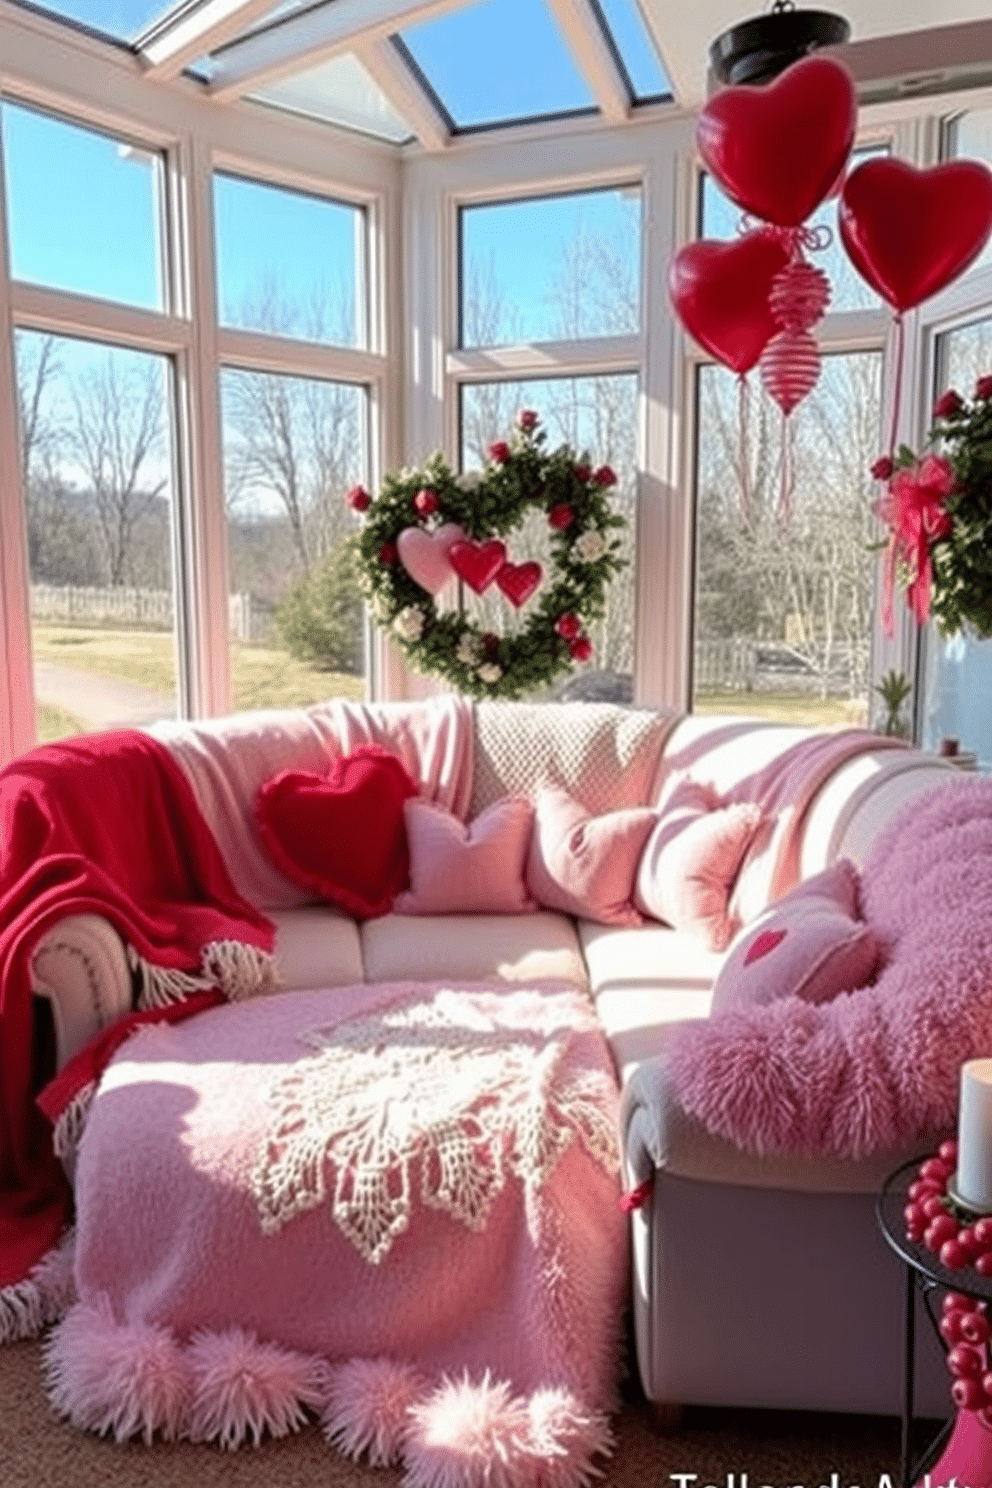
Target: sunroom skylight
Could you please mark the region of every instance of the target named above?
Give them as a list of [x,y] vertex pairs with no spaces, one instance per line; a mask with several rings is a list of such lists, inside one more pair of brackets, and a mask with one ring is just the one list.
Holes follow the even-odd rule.
[[456,127],[462,129],[595,109],[596,103],[543,0],[487,0],[443,15],[399,32],[399,40]]
[[331,59],[317,66],[266,84],[246,96],[314,118],[322,119],[397,143],[404,143],[414,138],[410,126],[396,111],[359,62],[348,54]]
[[608,38],[616,49],[619,62],[630,84],[634,99],[639,102],[669,97],[672,91],[650,36],[637,0],[590,0],[594,10],[598,13]]

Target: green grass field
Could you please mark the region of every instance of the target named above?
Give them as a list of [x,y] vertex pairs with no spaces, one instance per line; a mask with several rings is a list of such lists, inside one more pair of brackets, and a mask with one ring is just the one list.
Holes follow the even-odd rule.
[[[37,659],[134,683],[171,696],[175,694],[175,663],[173,639],[170,633],[36,624],[33,628],[34,653]],[[364,677],[322,671],[294,659],[280,648],[237,644],[232,647],[232,709],[248,709],[303,706],[336,696],[358,699],[365,695]],[[700,693],[694,701],[695,712],[759,717],[801,726],[838,727],[865,724],[867,701],[832,698],[823,700],[805,693],[727,692]],[[80,725],[64,710],[46,705],[39,708],[39,737],[46,741],[79,731]]]
[[866,726],[868,699],[820,698],[809,694],[780,692],[738,692],[700,693],[694,700],[694,711],[703,714],[730,714],[767,719],[804,727],[836,728]]
[[[165,632],[35,624],[32,630],[35,659],[147,687],[168,697],[175,696],[176,674],[173,636]],[[232,708],[239,709],[302,706],[336,696],[362,698],[366,691],[364,677],[320,670],[293,659],[284,649],[237,644],[232,647]],[[80,730],[80,723],[64,710],[47,704],[39,707],[39,738],[45,741],[67,736]]]

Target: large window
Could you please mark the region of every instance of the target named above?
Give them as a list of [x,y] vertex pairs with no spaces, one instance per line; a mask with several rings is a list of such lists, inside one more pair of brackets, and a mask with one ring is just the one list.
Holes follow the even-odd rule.
[[219,320],[223,325],[357,348],[366,344],[365,283],[365,214],[360,208],[220,173],[213,177]]
[[[944,640],[932,626],[927,634],[922,663],[922,742],[926,747],[937,748],[944,737],[956,738],[962,751],[975,752],[982,767],[992,768],[992,717],[988,706],[992,689],[992,641],[979,640],[962,633]],[[983,318],[937,336],[936,351],[936,396],[953,387],[965,398],[971,398],[977,380],[992,371],[992,318]]]
[[698,711],[754,713],[802,724],[865,724],[868,720],[869,657],[873,608],[873,484],[869,471],[879,447],[881,357],[876,352],[827,357],[817,387],[786,423],[768,395],[756,385],[743,395],[752,405],[742,415],[738,382],[727,370],[707,365],[698,373],[697,538],[693,707]]
[[563,341],[637,332],[641,317],[641,191],[635,186],[465,207],[461,212],[461,346],[478,347],[539,341]]
[[355,518],[344,497],[350,487],[366,479],[367,397],[361,388],[338,383],[229,369],[222,373],[223,440],[231,594],[232,686],[234,707],[285,706],[313,702],[333,694],[361,696],[365,693],[366,662],[363,607],[352,546]]
[[13,278],[155,310],[165,309],[163,214],[163,160],[160,153],[6,102],[0,112],[7,202],[10,267]]
[[[589,628],[594,655],[556,684],[549,696],[630,700],[635,694],[638,495],[640,388],[643,365],[641,268],[643,243],[642,186],[634,182],[600,188],[463,204],[458,211],[458,375],[451,388],[457,403],[457,459],[464,470],[481,468],[491,443],[510,437],[521,408],[536,412],[548,452],[565,445],[595,468],[608,465],[618,477],[610,497],[626,524],[622,532],[624,570],[610,582],[604,615]],[[507,539],[512,562],[537,561],[547,574],[550,558],[547,522],[535,511]],[[481,601],[470,594],[461,598],[487,630],[506,635],[527,624],[528,613],[489,593]],[[483,375],[496,365],[501,377]],[[534,376],[535,364],[545,368],[544,376]]]
[[171,366],[163,357],[23,330],[15,338],[21,462],[30,567],[30,610],[39,737],[51,739],[88,731],[139,724],[176,714],[177,699],[175,578],[173,568],[175,504],[172,477]]
[[[473,384],[462,387],[461,412],[462,441],[461,458],[463,470],[480,469],[489,444],[510,434],[517,411],[525,407],[538,413],[549,451],[565,443],[593,467],[610,466],[618,479],[611,491],[614,508],[627,522],[622,531],[622,555],[627,566],[609,585],[604,615],[589,628],[593,657],[556,686],[554,696],[621,701],[633,698],[635,661],[636,523],[636,442],[637,378],[630,374],[514,383]],[[512,562],[538,561],[549,572],[549,527],[543,514],[535,511],[507,541]],[[519,611],[498,594],[475,599],[470,593],[466,601],[480,624],[500,635],[512,633],[527,623],[527,608]]]

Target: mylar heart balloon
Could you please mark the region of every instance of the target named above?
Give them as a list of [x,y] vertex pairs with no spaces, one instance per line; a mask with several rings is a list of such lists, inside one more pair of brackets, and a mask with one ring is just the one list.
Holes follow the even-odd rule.
[[542,576],[542,569],[539,563],[530,561],[517,565],[506,561],[496,576],[497,587],[518,609],[527,601],[539,586]]
[[683,248],[673,259],[669,273],[669,292],[674,309],[690,334],[720,362],[741,375],[752,368],[779,327],[769,308],[769,295],[774,277],[788,262],[788,252],[776,235],[761,229],[729,243],[701,239]]
[[449,558],[452,568],[476,593],[481,594],[497,576],[506,559],[505,545],[495,538],[481,543],[465,539],[454,543],[449,551]]
[[948,285],[980,254],[992,229],[992,170],[977,161],[956,160],[921,170],[899,159],[877,158],[865,162],[849,174],[838,208],[840,233],[848,255],[863,278],[899,313],[912,308]]
[[417,584],[435,597],[455,574],[448,556],[453,543],[465,540],[466,533],[458,523],[446,523],[431,533],[417,526],[406,527],[399,533],[396,544],[400,562]]
[[705,105],[697,124],[697,143],[703,161],[733,201],[750,214],[780,226],[799,226],[831,192],[851,151],[856,131],[857,105],[853,80],[845,68],[831,58],[811,56],[792,64],[771,84],[735,86],[720,91]]

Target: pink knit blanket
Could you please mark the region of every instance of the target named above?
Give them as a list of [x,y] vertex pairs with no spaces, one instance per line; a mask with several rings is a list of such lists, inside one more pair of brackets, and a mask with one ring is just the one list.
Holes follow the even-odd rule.
[[627,1269],[626,1225],[618,1205],[617,1092],[609,1051],[587,998],[570,989],[516,990],[403,983],[285,994],[208,1011],[179,1025],[143,1028],[113,1056],[91,1109],[77,1165],[76,1304],[55,1330],[46,1353],[50,1396],[56,1408],[80,1426],[114,1434],[214,1439],[227,1446],[299,1426],[308,1410],[320,1415],[328,1438],[352,1455],[405,1463],[408,1484],[448,1488],[480,1483],[580,1485],[606,1448]]
[[724,1011],[705,1021],[685,1023],[673,1031],[664,1059],[677,1101],[712,1133],[758,1153],[815,1152],[857,1159],[947,1128],[955,1119],[962,1061],[992,1054],[992,780],[953,780],[905,805],[881,834],[861,876],[862,911],[887,948],[875,982],[815,1007],[793,996],[765,1005]]

